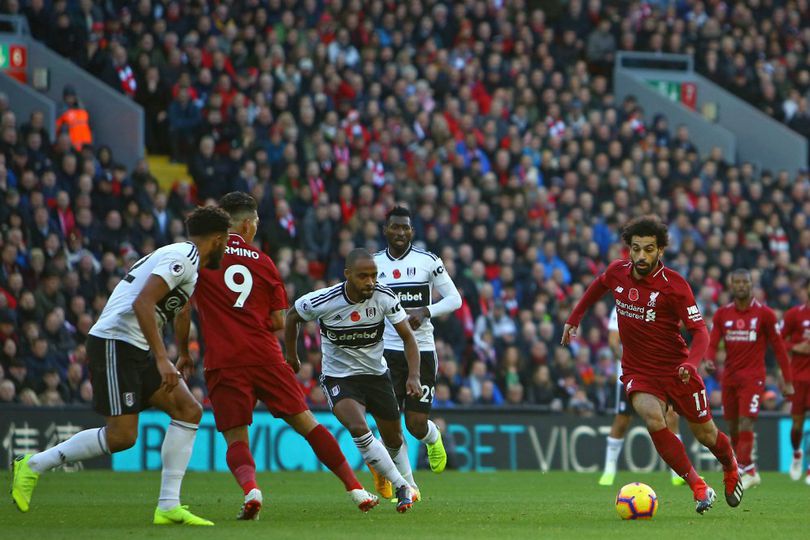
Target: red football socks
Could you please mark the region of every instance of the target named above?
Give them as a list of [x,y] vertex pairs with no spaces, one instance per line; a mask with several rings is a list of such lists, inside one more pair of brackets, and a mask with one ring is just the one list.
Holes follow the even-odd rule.
[[[717,438],[714,446],[708,447],[722,465],[724,471],[731,471],[737,469],[737,464],[729,438],[722,432],[718,430]],[[749,460],[750,458],[750,449],[749,451]],[[739,434],[742,438],[742,433]]]
[[226,455],[226,460],[230,470],[246,495],[253,489],[259,489],[256,480],[256,472],[255,463],[251,454],[248,444],[243,441],[236,441],[228,447]]
[[737,439],[739,440],[735,446],[737,458],[740,466],[742,467],[746,467],[752,463],[752,454],[754,439],[754,433],[751,431],[740,431]]
[[803,432],[800,430],[791,429],[790,436],[792,447],[794,451],[799,451],[801,448],[801,444]]
[[351,467],[348,463],[333,435],[322,425],[319,424],[307,434],[306,439],[312,448],[319,460],[331,470],[343,483],[347,491],[363,488],[357,479]]
[[686,480],[689,485],[694,491],[696,486],[702,485],[703,481],[694,469],[689,459],[682,441],[668,428],[665,428],[650,434],[657,451],[664,461],[680,476]]

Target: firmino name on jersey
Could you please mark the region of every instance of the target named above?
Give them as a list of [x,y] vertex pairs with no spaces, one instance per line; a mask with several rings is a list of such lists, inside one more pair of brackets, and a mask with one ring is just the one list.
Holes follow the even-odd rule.
[[259,254],[252,250],[240,247],[236,247],[226,246],[225,253],[238,256],[252,258],[250,259],[259,260]]

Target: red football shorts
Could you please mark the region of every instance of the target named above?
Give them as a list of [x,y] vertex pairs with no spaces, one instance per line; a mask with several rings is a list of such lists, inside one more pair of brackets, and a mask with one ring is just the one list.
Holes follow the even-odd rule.
[[285,363],[262,365],[227,368],[205,371],[205,377],[218,431],[223,432],[236,427],[251,424],[257,399],[262,401],[274,416],[282,418],[296,415],[309,409],[303,392],[291,367]]
[[793,381],[794,393],[791,398],[792,404],[791,411],[791,415],[804,415],[810,408],[810,381]]
[[629,399],[632,400],[632,394],[637,392],[648,393],[667,403],[671,404],[676,412],[689,422],[698,424],[707,422],[712,419],[708,401],[708,397],[704,383],[700,377],[691,377],[687,384],[682,383],[676,375],[665,377],[624,373],[621,378]]
[[740,384],[724,384],[722,388],[722,397],[723,415],[726,420],[736,419],[742,417],[756,418],[759,414],[761,393],[764,391],[764,381],[760,380],[752,380],[751,382]]

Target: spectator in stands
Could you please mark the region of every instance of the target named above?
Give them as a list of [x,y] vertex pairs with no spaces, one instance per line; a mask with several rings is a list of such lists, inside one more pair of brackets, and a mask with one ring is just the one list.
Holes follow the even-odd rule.
[[168,117],[171,151],[171,158],[176,161],[186,161],[191,155],[195,142],[197,131],[202,122],[202,118],[199,107],[191,100],[188,87],[180,87],[177,91],[176,96],[169,106]]

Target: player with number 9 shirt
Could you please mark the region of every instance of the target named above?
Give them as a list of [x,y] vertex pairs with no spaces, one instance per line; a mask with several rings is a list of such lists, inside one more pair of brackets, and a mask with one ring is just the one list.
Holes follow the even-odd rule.
[[[200,317],[205,348],[204,363],[205,377],[218,431],[222,432],[228,445],[226,459],[229,467],[245,494],[245,501],[237,519],[256,519],[262,503],[262,496],[255,479],[255,464],[250,451],[247,426],[252,423],[252,415],[257,399],[262,400],[272,414],[283,419],[309,443],[319,460],[341,479],[351,499],[364,512],[377,504],[377,498],[363,489],[331,433],[314,418],[305,401],[305,397],[295,376],[300,366],[286,364],[276,332],[283,330],[288,303],[285,288],[275,264],[269,256],[250,245],[258,229],[257,203],[248,193],[232,192],[223,197],[219,204],[231,217],[230,233],[221,266],[218,270],[201,272],[193,300]],[[181,344],[181,359],[177,368],[189,369],[192,365],[186,349]],[[178,342],[187,344],[187,335],[178,336]]]

